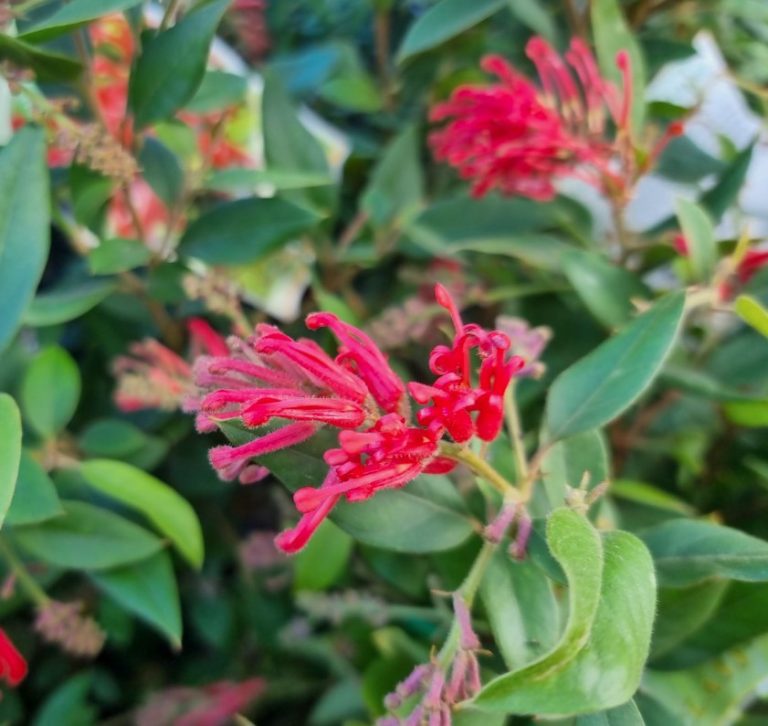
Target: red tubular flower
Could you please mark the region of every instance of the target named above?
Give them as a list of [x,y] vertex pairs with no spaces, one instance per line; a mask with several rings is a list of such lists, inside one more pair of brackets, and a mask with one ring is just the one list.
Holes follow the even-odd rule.
[[[629,135],[632,105],[631,67],[628,55],[622,51],[617,56],[617,65],[622,73],[623,93],[601,76],[591,51],[582,40],[575,37],[563,59],[543,38],[535,37],[528,42],[526,53],[536,67],[541,87],[535,85],[498,56],[488,56],[482,62],[483,69],[499,78],[500,82],[486,86],[462,86],[456,89],[449,100],[433,107],[431,121],[447,123],[429,137],[436,158],[456,167],[462,177],[472,181],[472,194],[480,196],[495,188],[505,194],[526,196],[538,200],[549,200],[556,194],[554,182],[562,176],[578,176],[601,188],[621,193],[634,169],[632,156],[621,149],[617,137]],[[612,119],[618,131],[615,141],[604,138],[608,118]],[[629,168],[619,175],[611,163],[618,157]]]
[[26,676],[28,671],[28,666],[26,661],[16,648],[4,630],[0,629],[0,678],[4,679],[11,687],[17,687]]

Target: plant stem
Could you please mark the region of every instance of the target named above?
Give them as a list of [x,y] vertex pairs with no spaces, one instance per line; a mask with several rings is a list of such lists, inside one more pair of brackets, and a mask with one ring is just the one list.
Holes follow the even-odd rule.
[[504,404],[505,416],[513,449],[518,480],[523,482],[527,482],[529,478],[529,469],[523,441],[523,433],[518,409],[515,396],[515,382],[513,379],[508,386],[504,396]]
[[525,501],[520,491],[505,478],[493,467],[485,461],[477,454],[465,447],[455,444],[442,442],[440,446],[440,454],[446,457],[465,464],[478,476],[484,479],[500,493],[505,499],[520,503]]
[[0,536],[0,555],[5,561],[30,600],[36,605],[40,607],[44,607],[52,601],[29,572],[23,563],[15,553],[5,537]]

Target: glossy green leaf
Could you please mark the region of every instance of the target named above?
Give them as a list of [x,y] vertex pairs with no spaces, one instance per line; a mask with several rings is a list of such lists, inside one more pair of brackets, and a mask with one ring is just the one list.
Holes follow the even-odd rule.
[[622,705],[612,709],[592,714],[585,715],[577,717],[575,721],[575,726],[646,726],[639,709],[633,700]]
[[603,435],[598,431],[588,431],[559,441],[549,449],[542,463],[542,470],[544,487],[550,507],[553,509],[564,505],[568,487],[578,488],[587,474],[590,489],[608,480],[609,476],[608,453]]
[[716,184],[702,195],[699,202],[707,211],[716,224],[720,220],[736,199],[744,184],[748,170],[750,166],[755,143],[753,142],[734,157],[719,178]]
[[745,295],[739,295],[734,304],[734,310],[741,319],[764,336],[768,338],[768,311],[758,300],[751,296]]
[[[518,707],[517,694],[524,693],[534,684],[551,680],[547,676],[555,672],[560,672],[569,662],[573,661],[588,642],[600,601],[601,584],[603,575],[603,553],[599,535],[586,518],[572,510],[561,508],[551,514],[547,522],[547,542],[553,555],[564,571],[568,581],[569,612],[567,624],[557,644],[543,656],[521,668],[496,678],[483,688],[475,701],[480,708],[490,710],[523,713],[532,712]],[[559,713],[544,709],[548,713]]]
[[115,283],[110,280],[92,280],[76,285],[61,286],[36,295],[25,314],[24,321],[27,325],[38,327],[56,325],[73,320],[83,315],[98,305],[116,289]]
[[632,127],[635,134],[641,133],[645,112],[645,97],[646,75],[645,62],[639,43],[630,29],[623,15],[621,3],[617,0],[593,0],[590,5],[593,34],[600,68],[605,77],[617,84],[619,88],[623,88],[622,76],[616,64],[616,56],[621,51],[627,51],[631,62],[632,90]]
[[424,193],[424,182],[422,169],[419,160],[420,152],[418,136],[415,127],[408,127],[389,144],[372,173],[362,198],[362,206],[376,226],[384,226],[410,216],[421,206]]
[[695,203],[679,197],[676,201],[676,210],[681,229],[687,243],[688,253],[695,279],[702,282],[709,282],[717,260],[717,252],[714,234],[714,227],[706,212]]
[[609,328],[619,327],[629,319],[635,310],[632,299],[648,299],[649,291],[636,276],[623,268],[612,264],[599,255],[581,250],[573,249],[567,251],[561,258],[562,269],[575,291],[595,318]]
[[14,496],[20,466],[21,452],[22,430],[20,412],[13,398],[4,393],[0,393],[0,527],[1,529]]
[[248,87],[248,80],[243,76],[218,70],[207,70],[193,98],[186,104],[185,109],[193,113],[202,114],[224,110],[242,102],[245,98]]
[[131,75],[129,90],[129,103],[137,128],[143,128],[153,123],[167,119],[193,98],[204,77],[210,46],[217,27],[231,0],[213,0],[199,6],[171,28],[146,39]]
[[57,346],[52,346],[42,350],[30,363],[21,382],[20,400],[25,422],[29,424],[37,433],[46,438],[54,436],[66,426],[75,412],[81,394],[81,383],[80,372],[75,362],[66,350]]
[[131,522],[107,510],[80,501],[62,501],[64,515],[39,524],[13,528],[13,539],[30,555],[48,564],[71,569],[90,570],[103,570],[146,559],[160,550],[164,544],[156,536]]
[[552,16],[546,7],[538,0],[507,0],[507,6],[514,17],[529,28],[535,33],[544,37],[553,45],[557,45],[557,27]]
[[151,257],[151,251],[139,241],[133,239],[114,238],[101,241],[99,246],[90,251],[87,257],[89,268],[94,275],[102,275],[115,274],[146,265]]
[[279,198],[251,198],[221,204],[203,215],[189,225],[182,239],[181,250],[183,254],[200,259],[208,264],[231,265],[250,263],[263,258],[286,242],[296,238],[313,227],[318,221],[316,214]]
[[[286,172],[315,174],[325,177],[331,176],[326,153],[319,141],[309,132],[299,120],[297,113],[284,87],[275,74],[267,72],[264,78],[264,86],[262,98],[262,119],[265,154],[268,170],[274,169]],[[336,190],[333,186],[319,186],[286,193],[286,198],[300,205],[315,208],[326,214],[335,206]]]
[[604,343],[559,375],[550,389],[546,410],[546,426],[549,437],[555,440],[600,427],[614,419],[630,406],[654,380],[675,343],[683,315],[685,298],[683,294],[671,294],[660,300],[649,310],[632,321],[618,334]]
[[541,570],[531,561],[518,562],[511,559],[507,552],[500,549],[495,554],[481,585],[480,593],[496,644],[509,670],[518,669],[536,660],[555,647],[560,629],[560,612],[553,593],[551,582]]
[[17,525],[36,524],[64,514],[54,483],[39,463],[27,452],[23,450],[21,458],[16,486],[7,514],[6,523],[13,526]]
[[159,480],[143,471],[123,462],[101,459],[96,459],[81,463],[80,471],[88,484],[103,493],[139,511],[162,533],[169,538],[179,552],[192,565],[199,568],[202,564],[204,556],[204,548],[201,528],[197,516],[190,504],[173,489]]
[[397,59],[400,64],[413,56],[433,48],[474,26],[494,14],[505,5],[505,0],[476,0],[470,3],[463,0],[441,0],[437,4],[428,9],[410,26],[397,53]]
[[135,614],[168,638],[175,648],[181,648],[182,624],[178,589],[170,557],[167,552],[162,551],[138,563],[91,574],[93,581],[120,605]]
[[48,41],[52,38],[70,31],[84,24],[109,14],[125,10],[140,4],[143,0],[74,0],[59,7],[56,11],[41,21],[26,29],[20,37],[24,40],[32,43]]
[[19,131],[0,153],[0,311],[0,350],[6,347],[15,334],[33,297],[47,259],[49,246],[49,207],[48,176],[45,159],[45,144],[42,130],[29,127]]
[[724,578],[748,581],[768,581],[768,542],[731,528],[700,520],[676,519],[642,532],[643,539],[653,555],[660,583],[667,586],[682,587],[700,582],[710,578]]
[[146,137],[138,157],[138,161],[141,168],[143,177],[166,206],[171,207],[179,202],[184,190],[184,172],[178,157],[168,147],[158,140],[152,137]]
[[762,636],[745,645],[734,649],[691,669],[665,672],[649,670],[643,680],[643,691],[659,702],[684,725],[709,726],[723,726],[736,722],[763,683],[768,672],[768,634]]
[[629,533],[616,531],[603,534],[604,565],[601,584],[597,583],[599,606],[587,634],[586,640],[572,657],[563,662],[554,663],[544,671],[519,676],[531,667],[496,678],[483,688],[475,700],[477,706],[491,711],[546,716],[589,714],[596,711],[619,707],[630,699],[638,687],[648,653],[655,608],[655,583],[652,559],[642,542]]
[[683,135],[672,139],[664,149],[655,167],[655,172],[671,180],[686,183],[694,183],[707,176],[721,173],[725,166],[723,162],[707,153],[698,146],[687,136]]
[[58,53],[40,49],[33,45],[0,32],[0,60],[7,60],[23,68],[29,68],[34,71],[38,82],[69,82],[74,81],[79,77],[83,70],[82,64],[74,58]]
[[121,458],[133,454],[147,445],[148,437],[144,432],[128,422],[116,419],[103,419],[93,421],[81,434],[78,441],[80,448],[88,457]]
[[654,658],[667,653],[705,625],[713,616],[722,600],[728,586],[728,581],[708,580],[686,588],[660,589],[657,616],[655,624],[651,651]]
[[317,530],[308,544],[293,560],[294,564],[294,590],[313,590],[320,591],[325,590],[332,586],[346,571],[353,544],[352,538],[327,519]]

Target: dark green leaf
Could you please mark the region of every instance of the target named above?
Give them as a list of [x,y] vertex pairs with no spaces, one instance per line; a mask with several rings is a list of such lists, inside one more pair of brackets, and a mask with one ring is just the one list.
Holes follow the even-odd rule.
[[294,589],[299,590],[325,590],[332,586],[346,571],[353,544],[352,538],[327,519],[317,530],[308,544],[294,559]]
[[721,161],[705,152],[687,136],[680,136],[671,140],[664,149],[655,168],[655,172],[671,180],[686,183],[693,183],[711,174],[718,174],[723,171],[725,164]]
[[19,131],[0,153],[0,311],[0,351],[6,346],[15,334],[33,297],[47,259],[49,246],[49,209],[48,174],[45,163],[45,144],[42,130],[29,127]]
[[177,156],[166,146],[155,138],[146,137],[138,158],[144,177],[160,199],[169,207],[175,205],[182,196],[184,184],[184,173]]
[[68,82],[76,80],[80,75],[83,69],[82,64],[74,58],[57,53],[43,50],[4,33],[0,33],[0,60],[7,60],[16,65],[32,69],[35,73],[37,80],[44,82]]
[[462,0],[442,0],[421,15],[409,28],[397,53],[397,59],[400,64],[414,55],[433,48],[470,28],[494,14],[505,5],[505,0],[476,0],[469,2]]
[[674,587],[684,587],[712,578],[726,578],[748,581],[768,581],[768,542],[727,527],[700,520],[676,519],[643,532],[642,536],[653,555],[661,584]]
[[88,696],[94,680],[94,673],[89,669],[70,678],[54,689],[37,711],[35,717],[32,721],[32,726],[52,726],[60,724],[82,725],[94,723],[97,719],[97,710],[88,702]]
[[167,637],[175,648],[181,648],[182,625],[178,590],[170,556],[165,552],[158,553],[138,563],[91,574],[93,581],[119,604],[135,614]]
[[6,523],[10,525],[17,525],[36,524],[60,515],[64,513],[56,491],[55,485],[40,464],[25,451],[22,454],[15,491],[7,514]]
[[146,530],[111,512],[84,502],[72,501],[62,501],[64,515],[40,524],[13,528],[13,539],[32,556],[46,563],[65,568],[87,570],[103,570],[146,559],[162,549],[162,542]]
[[328,80],[319,90],[319,94],[325,101],[354,112],[371,113],[381,110],[384,102],[382,96],[373,80],[363,71]]
[[202,533],[198,519],[191,505],[173,489],[154,477],[124,462],[100,459],[83,462],[79,468],[87,483],[101,492],[141,512],[161,532],[168,537],[181,554],[195,567],[201,567],[204,555]]
[[510,11],[518,20],[529,28],[535,33],[544,37],[552,44],[557,45],[557,28],[552,16],[546,8],[541,4],[540,0],[507,0],[507,4]]
[[210,264],[230,265],[243,264],[259,260],[277,249],[284,243],[299,236],[314,226],[319,219],[315,214],[280,198],[250,198],[223,204],[206,213],[189,225],[183,237],[181,250],[185,255],[198,258]]
[[76,319],[98,305],[116,289],[115,283],[110,280],[91,280],[75,285],[61,286],[37,295],[33,300],[26,312],[24,319],[25,324],[36,327],[56,325]]
[[127,271],[147,264],[152,256],[150,250],[138,240],[118,238],[104,240],[88,254],[88,264],[92,273],[96,275],[108,275]]
[[116,419],[95,420],[83,431],[79,438],[79,446],[86,455],[90,457],[122,458],[136,452],[147,445],[148,437],[139,429],[128,422]]
[[13,398],[4,393],[0,393],[0,529],[5,519],[8,511],[14,497],[14,492],[17,486],[21,454],[22,428],[19,410]]
[[188,111],[198,114],[205,114],[226,109],[238,104],[244,100],[248,85],[247,79],[242,76],[218,70],[207,70],[197,91],[192,99],[184,108]]
[[37,43],[46,41],[52,38],[65,33],[91,21],[109,14],[125,10],[140,4],[143,0],[74,0],[59,7],[55,12],[41,21],[26,29],[20,37],[26,41]]
[[31,362],[21,382],[20,399],[25,421],[34,428],[37,433],[46,438],[50,438],[62,430],[70,420],[74,413],[80,397],[81,387],[80,373],[76,363],[65,350],[57,346],[52,346],[41,351]]
[[614,419],[630,406],[652,382],[664,363],[677,337],[684,311],[685,295],[671,294],[660,300],[648,311],[635,319],[619,333],[559,375],[550,389],[546,411],[546,427],[549,436],[554,440],[599,427]]
[[129,91],[129,105],[134,115],[136,126],[141,128],[168,118],[193,98],[204,77],[210,46],[217,27],[231,0],[212,0],[192,11],[173,27],[145,40],[142,50],[131,75]]
[[701,196],[699,202],[708,212],[717,224],[736,199],[743,186],[752,158],[755,143],[754,142],[738,153],[721,175],[716,184]]

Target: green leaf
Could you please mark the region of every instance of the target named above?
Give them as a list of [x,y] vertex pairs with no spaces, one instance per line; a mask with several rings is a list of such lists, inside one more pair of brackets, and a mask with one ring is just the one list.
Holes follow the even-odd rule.
[[86,670],[70,678],[60,685],[56,686],[52,693],[48,696],[36,712],[35,717],[31,722],[31,726],[53,726],[57,724],[90,724],[97,721],[97,711],[89,702],[88,697],[94,681],[94,671]]
[[0,33],[0,60],[7,60],[18,66],[29,68],[35,72],[36,79],[41,82],[70,82],[76,80],[81,74],[83,67],[79,61],[71,57],[54,52],[42,50],[19,39],[10,36],[4,33]]
[[319,527],[308,544],[294,559],[294,589],[298,591],[304,590],[323,591],[332,586],[346,572],[353,544],[352,538],[327,519]]
[[45,438],[50,438],[62,430],[74,415],[81,394],[81,382],[80,373],[76,363],[64,349],[57,346],[52,346],[42,350],[30,363],[21,382],[20,401],[25,421],[39,434]]
[[131,74],[128,99],[137,127],[143,128],[153,123],[167,119],[193,98],[204,77],[210,46],[217,27],[224,13],[230,4],[230,0],[212,0],[192,11],[173,27],[146,39]]
[[602,582],[592,583],[598,593],[599,606],[587,632],[587,639],[572,657],[564,662],[554,663],[548,669],[520,677],[531,667],[496,678],[483,689],[475,700],[476,706],[490,711],[543,716],[559,716],[585,714],[617,707],[628,701],[638,687],[648,653],[655,607],[655,585],[653,563],[646,548],[635,536],[625,532],[610,532],[603,535],[604,564]]
[[751,296],[745,295],[739,295],[734,304],[734,311],[742,320],[764,336],[768,338],[768,311],[758,300]]
[[645,285],[634,275],[625,269],[612,264],[599,255],[581,250],[570,249],[561,258],[562,269],[575,291],[595,318],[609,328],[619,327],[631,317],[635,309],[632,298],[648,299],[649,292]]
[[90,280],[76,285],[61,286],[37,295],[33,300],[26,312],[24,319],[25,324],[36,327],[42,327],[56,325],[74,320],[94,308],[116,290],[116,284],[110,280]]
[[362,207],[376,226],[382,227],[408,218],[421,207],[424,194],[424,182],[422,169],[419,160],[420,153],[418,136],[415,127],[410,126],[395,138],[387,147],[373,171],[362,197]]
[[148,437],[144,432],[128,422],[116,419],[103,419],[94,421],[83,431],[79,438],[78,443],[83,452],[89,457],[120,458],[136,453],[148,444]]
[[16,488],[6,518],[6,524],[14,526],[19,525],[36,524],[64,514],[54,483],[39,463],[23,450],[21,457]]
[[[286,172],[314,174],[329,178],[330,172],[325,151],[320,143],[304,126],[298,119],[297,113],[284,87],[274,72],[267,72],[264,77],[264,87],[262,97],[262,119],[265,155],[268,170],[274,169]],[[291,192],[286,198],[300,205],[315,208],[324,214],[329,212],[335,206],[336,190],[333,186],[320,186]]]
[[611,495],[631,502],[669,511],[680,516],[692,516],[696,511],[684,501],[655,486],[646,483],[629,480],[614,480],[611,485]]
[[215,171],[208,177],[204,184],[205,188],[217,191],[232,192],[244,190],[251,192],[262,186],[268,186],[277,191],[306,188],[333,184],[333,180],[329,175],[312,172],[282,171],[278,169],[264,170],[258,170],[242,168],[230,168]]
[[357,72],[329,80],[319,88],[319,96],[326,101],[353,112],[372,113],[381,110],[384,104],[383,99],[375,83],[366,72]]
[[707,211],[715,223],[719,222],[722,217],[731,206],[743,187],[751,161],[755,143],[755,141],[735,156],[721,175],[716,184],[701,196],[699,202]]
[[646,726],[639,709],[633,700],[615,708],[597,713],[580,716],[576,718],[575,726]]
[[22,430],[20,412],[13,398],[4,393],[0,393],[0,527],[1,529],[14,496],[20,466],[21,452]]
[[617,417],[632,404],[653,381],[674,345],[683,318],[685,297],[682,293],[665,296],[648,311],[635,319],[618,334],[604,343],[559,375],[550,389],[546,410],[546,428],[549,436],[555,440],[600,427]]
[[226,109],[238,104],[244,100],[248,87],[247,79],[243,76],[218,70],[207,70],[195,95],[185,107],[187,111],[198,114],[205,114]]
[[[517,708],[516,696],[551,674],[560,671],[579,654],[588,641],[600,601],[600,593],[603,574],[603,553],[599,535],[586,518],[572,510],[561,508],[551,514],[547,522],[547,541],[552,554],[565,572],[569,588],[569,614],[567,623],[558,643],[543,656],[523,667],[495,679],[483,688],[474,702],[482,709],[522,713],[528,712]],[[541,712],[554,713],[545,709]]]
[[768,635],[763,635],[749,643],[734,649],[697,667],[684,670],[665,672],[649,670],[643,680],[643,691],[659,702],[683,723],[698,726],[722,726],[735,723],[753,698],[768,673]]
[[108,275],[123,272],[146,265],[151,257],[151,251],[139,241],[132,239],[114,238],[101,241],[99,246],[90,251],[87,258],[90,271],[96,275]]
[[173,489],[149,474],[126,463],[104,459],[82,462],[80,470],[87,483],[101,492],[141,512],[162,533],[169,538],[179,552],[189,563],[198,568],[202,565],[204,554],[202,533],[198,519],[191,505]]
[[525,25],[535,33],[544,37],[553,45],[557,45],[557,28],[552,16],[541,4],[538,0],[507,0],[507,4],[510,11],[519,21]]
[[616,64],[617,53],[623,50],[627,52],[631,61],[632,91],[632,129],[636,135],[642,131],[645,112],[645,94],[646,76],[645,63],[640,46],[624,18],[619,0],[593,0],[590,5],[593,32],[599,64],[604,77],[616,83],[619,88],[623,87],[622,76]]
[[146,137],[140,152],[138,159],[144,178],[152,188],[159,198],[169,207],[173,207],[180,199],[184,189],[184,173],[178,158],[166,145],[152,137]]
[[421,15],[408,29],[397,54],[397,62],[402,63],[414,55],[431,49],[465,31],[494,14],[505,5],[505,0],[476,0],[469,2],[462,0],[442,0]]
[[243,264],[260,260],[277,249],[284,243],[299,236],[314,226],[319,219],[314,213],[279,198],[250,198],[222,204],[198,218],[187,229],[182,239],[181,250],[185,255],[198,258],[209,264],[226,265]]
[[682,587],[695,584],[711,578],[725,578],[747,581],[768,581],[768,542],[730,528],[700,520],[675,519],[642,532],[642,537],[652,553],[655,561],[660,583],[665,586]]
[[665,147],[655,167],[654,172],[674,181],[686,183],[694,183],[709,175],[721,173],[725,166],[723,162],[707,153],[698,146],[687,136],[683,135],[672,139]]
[[64,516],[54,518],[44,523],[13,528],[13,539],[32,556],[44,562],[60,567],[83,570],[103,570],[146,559],[163,548],[162,542],[150,532],[107,510],[80,501],[63,501]]
[[704,282],[709,281],[714,270],[717,259],[717,252],[714,234],[714,227],[706,212],[695,203],[679,197],[676,201],[676,211],[682,232],[688,245],[689,257],[696,281]]
[[0,154],[0,311],[0,350],[6,347],[15,334],[33,297],[47,260],[49,245],[49,205],[48,174],[45,161],[45,145],[42,131],[28,126],[18,132]]
[[761,428],[768,427],[768,401],[763,400],[761,401],[736,401],[728,402],[723,405],[723,412],[728,421],[739,426],[751,428]]
[[705,625],[713,616],[722,600],[729,583],[723,580],[709,580],[686,588],[676,588],[672,589],[662,588],[659,592],[658,612],[654,628],[652,647],[652,657],[657,657],[672,650]]
[[140,562],[92,574],[93,581],[120,605],[135,614],[168,638],[173,646],[177,649],[181,647],[182,624],[178,589],[170,557],[167,552],[162,551]]
[[494,555],[481,585],[480,593],[496,644],[509,670],[521,668],[554,648],[560,628],[560,614],[550,580],[532,561],[516,562],[504,551],[500,549]]
[[564,505],[568,487],[575,488],[579,487],[585,475],[589,475],[589,485],[591,489],[609,479],[608,451],[602,432],[593,430],[572,436],[558,442],[549,449],[542,463],[543,481],[549,505],[553,509]]
[[140,4],[143,0],[74,0],[66,4],[62,5],[53,13],[41,21],[26,29],[20,36],[23,40],[35,43],[43,42],[111,13],[119,12]]

